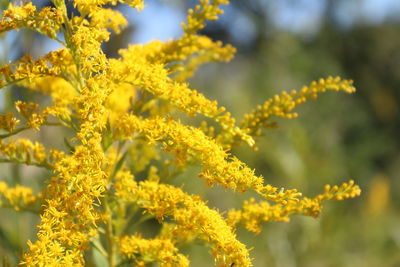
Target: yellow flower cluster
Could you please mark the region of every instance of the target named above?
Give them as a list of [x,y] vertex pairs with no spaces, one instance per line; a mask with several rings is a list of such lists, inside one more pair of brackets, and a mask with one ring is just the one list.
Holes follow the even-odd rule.
[[8,9],[3,12],[2,21],[0,21],[0,33],[16,29],[25,28],[32,29],[49,37],[57,40],[57,34],[59,31],[63,22],[63,18],[61,10],[55,8],[49,7],[44,8],[38,12],[35,7],[31,2],[27,2],[22,6],[15,6],[12,4],[9,5]]
[[[138,236],[133,236],[129,237],[123,237],[120,241],[120,249],[122,254],[126,255],[130,258],[135,258],[135,266],[145,266],[146,263],[153,262],[159,262],[160,266],[164,267],[181,266],[189,266],[189,261],[187,257],[181,254],[177,253],[178,249],[174,245],[169,239],[145,239]],[[140,259],[137,259],[139,255]]]
[[30,82],[34,79],[39,77],[48,76],[56,76],[63,77],[66,73],[67,66],[71,61],[70,56],[65,48],[60,50],[52,51],[41,58],[34,60],[29,56],[25,56],[16,62],[11,63],[0,68],[0,86],[5,87],[11,84],[26,80]]
[[227,217],[227,221],[229,225],[233,226],[241,224],[248,230],[257,233],[262,232],[261,223],[273,221],[280,221],[289,222],[289,215],[294,214],[300,214],[314,217],[318,217],[321,211],[322,205],[321,201],[330,199],[341,200],[349,198],[353,198],[360,195],[361,191],[359,187],[355,185],[353,179],[348,183],[343,183],[340,187],[336,186],[333,187],[326,185],[324,193],[319,195],[312,199],[308,198],[303,198],[298,201],[291,201],[284,204],[280,203],[273,205],[265,201],[257,202],[252,197],[249,201],[245,201],[242,210],[230,210]]
[[220,184],[226,188],[230,188],[235,191],[244,192],[251,188],[267,199],[277,201],[283,201],[286,199],[294,199],[301,195],[295,190],[290,190],[284,191],[270,185],[264,185],[264,179],[260,176],[256,176],[253,170],[246,166],[245,164],[235,157],[230,156],[227,152],[212,139],[207,136],[200,130],[196,128],[184,125],[172,119],[166,120],[161,118],[147,119],[141,119],[133,115],[129,115],[121,118],[117,124],[116,135],[125,138],[132,138],[135,133],[141,133],[147,138],[149,143],[161,142],[167,151],[172,151],[176,153],[177,161],[182,162],[192,159],[199,160],[204,170],[198,175],[206,180],[208,185]]
[[45,149],[43,145],[37,142],[32,142],[31,140],[25,139],[20,138],[15,141],[9,141],[8,143],[4,143],[1,139],[0,142],[0,151],[2,156],[3,156],[0,160],[0,162],[14,162],[23,163],[29,165],[34,165],[39,166],[48,167],[48,164],[46,160],[47,155],[46,154]]
[[[303,197],[297,189],[287,190],[263,183],[265,179],[231,153],[232,146],[243,141],[253,148],[255,143],[253,137],[260,135],[260,129],[270,125],[272,116],[291,118],[297,115],[292,111],[297,105],[327,90],[354,91],[351,82],[337,78],[329,78],[315,82],[297,92],[286,93],[276,96],[245,116],[240,126],[226,109],[189,86],[185,81],[194,74],[200,65],[213,61],[229,61],[235,52],[233,47],[198,34],[208,20],[214,20],[223,13],[220,4],[228,4],[228,0],[202,0],[194,9],[190,9],[180,38],[166,42],[154,41],[147,44],[135,44],[121,50],[119,58],[108,58],[102,49],[102,43],[107,42],[112,31],[118,34],[127,26],[127,21],[121,12],[111,7],[119,3],[141,10],[144,6],[143,0],[70,0],[76,10],[72,13],[64,0],[52,0],[53,6],[38,10],[30,1],[20,5],[9,5],[0,22],[0,33],[25,28],[38,32],[59,42],[63,47],[36,59],[27,56],[0,67],[0,88],[17,85],[50,98],[52,103],[48,106],[19,100],[15,102],[16,113],[9,111],[0,115],[0,162],[32,165],[50,170],[53,176],[38,194],[20,184],[13,188],[0,181],[0,206],[36,212],[40,217],[36,242],[27,241],[29,246],[20,263],[27,266],[83,266],[88,263],[87,250],[95,249],[111,267],[115,267],[125,262],[140,266],[156,263],[162,266],[189,266],[189,258],[180,251],[181,246],[196,241],[210,249],[216,266],[252,266],[249,248],[240,242],[235,233],[238,226],[259,233],[262,223],[272,221],[288,221],[291,214],[300,214],[315,217],[320,214],[322,201],[352,198],[360,195],[360,189],[352,181],[339,186],[326,186],[324,193],[313,198]],[[249,199],[240,210],[233,209],[224,215],[208,205],[200,196],[185,193],[183,188],[167,184],[177,174],[184,172],[190,163],[202,166],[199,175],[210,186],[219,185],[237,192],[254,191],[262,200]],[[14,137],[27,129],[43,130],[43,126],[60,127],[60,132],[74,133],[73,138],[64,138],[65,150],[52,149],[37,141]],[[175,116],[177,112],[214,121],[218,127],[206,129],[206,120],[200,128],[180,122]],[[150,239],[138,225],[154,218],[158,221],[160,232]]]
[[179,82],[171,78],[167,69],[160,63],[151,63],[145,58],[141,57],[141,53],[136,50],[141,47],[131,46],[129,49],[120,51],[121,59],[109,60],[110,66],[109,79],[113,80],[118,83],[127,83],[147,91],[159,98],[167,100],[172,105],[191,116],[199,114],[215,119],[221,126],[225,130],[233,135],[238,136],[245,141],[251,146],[254,144],[254,140],[237,126],[235,119],[231,117],[230,113],[225,111],[225,107],[218,107],[218,102],[209,100],[202,94],[194,90],[190,89],[186,83]]
[[6,114],[0,114],[0,129],[2,129],[8,132],[11,132],[15,130],[16,126],[19,122],[14,116],[15,115],[11,112],[10,112]]
[[229,266],[233,264],[240,266],[250,266],[250,262],[249,253],[245,246],[237,240],[232,228],[228,226],[220,214],[215,210],[210,209],[198,196],[192,196],[185,194],[181,189],[172,186],[150,181],[140,182],[138,185],[129,174],[123,172],[117,176],[116,189],[116,195],[127,201],[135,203],[157,218],[162,221],[168,216],[172,216],[177,225],[174,231],[178,238],[181,233],[187,233],[196,234],[198,239],[199,238],[212,244],[212,253],[220,266]]
[[13,188],[9,188],[5,182],[0,182],[0,207],[10,207],[17,211],[24,210],[29,210],[38,212],[38,209],[35,210],[34,203],[39,203],[42,199],[42,194],[35,195],[32,189],[30,188],[18,185]]
[[305,102],[310,99],[316,99],[319,93],[325,92],[328,90],[339,91],[343,91],[347,93],[354,93],[355,89],[352,85],[352,81],[346,80],[341,80],[340,77],[332,78],[334,77],[329,77],[326,79],[322,79],[312,82],[309,86],[305,86],[299,91],[293,90],[289,93],[283,91],[280,95],[276,95],[272,98],[265,101],[263,105],[258,107],[250,113],[245,115],[240,127],[247,129],[252,136],[260,135],[260,128],[272,125],[270,118],[274,116],[288,118],[295,118],[299,115],[292,110],[298,105]]
[[[84,16],[88,15],[93,9],[97,9],[102,6],[109,5],[116,5],[118,2],[121,3],[127,4],[136,9],[140,10],[144,8],[144,4],[143,0],[75,0],[74,2],[74,6],[78,8],[79,12]],[[56,0],[59,1],[61,0]]]

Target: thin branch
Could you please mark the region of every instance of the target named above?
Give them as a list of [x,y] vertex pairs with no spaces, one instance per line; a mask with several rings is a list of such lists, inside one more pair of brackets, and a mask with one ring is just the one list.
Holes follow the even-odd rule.
[[49,163],[45,162],[40,163],[36,162],[19,161],[15,159],[0,159],[0,163],[11,163],[24,164],[29,166],[33,166],[45,168],[49,170],[53,170],[53,168]]
[[0,139],[3,139],[17,134],[25,130],[31,129],[31,127],[24,126],[26,127],[22,127],[15,130],[7,134],[2,134],[0,135]]
[[[0,139],[8,138],[9,137],[17,134],[25,130],[34,129],[31,127],[26,126],[19,128],[9,133],[5,134],[0,134]],[[41,125],[48,126],[65,126],[64,124],[55,122],[46,122]]]

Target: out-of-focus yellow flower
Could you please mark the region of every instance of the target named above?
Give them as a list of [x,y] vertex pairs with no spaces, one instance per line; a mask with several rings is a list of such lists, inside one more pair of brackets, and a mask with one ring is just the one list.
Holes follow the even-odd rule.
[[0,207],[12,207],[15,211],[24,210],[29,210],[30,206],[31,206],[38,202],[42,200],[42,194],[35,195],[31,188],[18,185],[14,188],[10,188],[5,182],[0,182]]
[[389,180],[386,176],[381,174],[382,175],[376,175],[372,180],[370,184],[367,197],[368,201],[367,203],[366,210],[373,215],[379,215],[383,213],[388,207],[390,202],[390,184]]
[[14,129],[15,131],[16,125],[20,122],[13,116],[15,115],[11,112],[8,113],[4,115],[0,114],[0,129],[3,129],[9,132],[12,132]]

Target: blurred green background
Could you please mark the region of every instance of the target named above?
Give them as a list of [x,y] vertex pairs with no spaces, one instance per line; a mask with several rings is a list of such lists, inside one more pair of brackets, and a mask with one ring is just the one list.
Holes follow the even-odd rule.
[[[296,266],[400,266],[400,196],[397,191],[400,187],[400,140],[398,136],[400,125],[399,107],[400,93],[400,1],[393,0],[234,0],[219,21],[210,23],[202,33],[235,46],[238,50],[236,58],[228,64],[210,64],[202,67],[197,76],[190,81],[192,86],[225,106],[238,118],[268,98],[283,90],[298,89],[314,80],[331,75],[353,80],[358,91],[352,95],[329,92],[321,95],[318,99],[299,106],[300,117],[292,120],[277,120],[280,128],[266,131],[264,137],[258,138],[259,152],[254,152],[242,146],[233,153],[266,178],[268,183],[289,188],[297,188],[306,195],[312,196],[322,191],[326,183],[336,184],[353,179],[362,187],[362,196],[352,200],[327,203],[319,220],[295,215],[290,223],[272,223],[264,225],[264,230],[259,236],[240,230],[239,238],[250,247],[254,247],[252,254],[255,266],[291,267]],[[181,22],[185,17],[185,10],[196,3],[196,1],[148,1],[145,10],[140,13],[119,7],[129,18],[132,25],[119,36],[115,36],[103,47],[110,56],[116,56],[119,48],[127,47],[127,42],[146,42],[152,39],[166,39],[179,36]],[[7,255],[13,263],[28,238],[34,239],[35,231],[32,227],[39,219],[29,214],[20,215],[12,211],[0,210],[0,255]],[[15,60],[28,52],[38,57],[57,45],[29,31],[19,31],[2,36],[0,47],[2,61]],[[241,200],[250,195],[236,196],[219,188],[207,189],[201,180],[196,178],[193,168],[192,175],[178,177],[176,183],[184,183],[187,191],[201,194],[211,205],[223,210],[233,207],[240,207]],[[20,183],[36,186],[49,175],[33,167],[21,168],[7,164],[0,177],[11,184]],[[210,266],[212,261],[205,248],[194,246],[183,249],[191,258],[192,266]],[[7,89],[2,91],[3,109],[7,109],[11,99],[36,97],[24,91]],[[62,140],[53,140],[54,132],[44,132],[37,138],[51,141],[53,146],[62,145]],[[50,4],[45,1],[33,1],[40,6]]]

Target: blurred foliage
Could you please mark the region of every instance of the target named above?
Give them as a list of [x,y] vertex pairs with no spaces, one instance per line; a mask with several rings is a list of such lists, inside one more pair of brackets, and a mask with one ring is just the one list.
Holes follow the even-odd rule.
[[[280,128],[267,131],[259,144],[260,150],[256,153],[240,147],[236,153],[273,184],[297,188],[311,195],[321,189],[322,184],[354,178],[364,191],[361,198],[328,206],[320,219],[297,217],[290,224],[276,223],[265,225],[265,231],[257,236],[243,231],[237,234],[247,244],[254,247],[255,266],[316,266],[400,266],[400,213],[400,196],[397,192],[400,188],[400,140],[398,136],[400,120],[400,23],[396,18],[375,24],[360,20],[344,28],[338,16],[345,1],[326,1],[316,31],[311,33],[295,32],[278,27],[271,17],[272,7],[277,0],[241,0],[232,2],[234,10],[227,10],[227,16],[241,16],[248,23],[243,27],[251,32],[251,38],[242,41],[230,24],[223,21],[213,23],[202,32],[239,48],[236,59],[229,65],[205,66],[193,82],[195,88],[207,88],[207,96],[215,99],[239,116],[279,91],[298,88],[320,77],[335,75],[353,79],[358,90],[355,95],[327,95],[300,108],[300,119],[279,121]],[[2,266],[15,262],[16,252],[26,247],[25,240],[35,238],[30,226],[37,223],[38,219],[30,215],[1,210],[0,230],[0,255],[4,257]],[[0,46],[12,52],[2,56],[1,61],[6,61],[41,47],[44,41],[40,37],[28,32],[19,32],[12,38],[6,39],[2,37]],[[200,180],[196,178],[191,185],[186,181],[185,187],[190,191],[203,194],[210,202],[222,210],[234,203],[241,203],[234,196],[220,189],[213,189],[210,193],[198,192]],[[19,177],[21,172],[29,172],[38,179],[46,179],[50,174],[37,171],[34,167],[20,169],[14,165],[2,167],[1,179],[7,180],[10,176]],[[134,32],[134,28],[130,28],[119,38],[113,39],[106,48],[111,57]],[[204,266],[203,257],[208,252],[201,247],[184,251],[190,255],[194,266]],[[27,93],[8,89],[3,92],[4,108],[16,97],[11,94]],[[52,133],[44,133],[41,139],[51,141],[49,137]],[[185,1],[180,8],[184,9],[194,1]],[[34,185],[36,181],[25,181]]]

